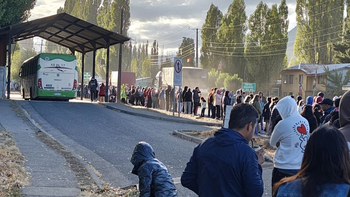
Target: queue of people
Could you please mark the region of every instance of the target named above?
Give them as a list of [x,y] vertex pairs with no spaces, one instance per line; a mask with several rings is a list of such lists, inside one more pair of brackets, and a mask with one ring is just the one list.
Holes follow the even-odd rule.
[[[264,185],[262,177],[262,167],[265,150],[261,148],[253,149],[249,144],[256,131],[259,120],[266,122],[265,129],[270,128],[271,132],[270,143],[277,147],[274,158],[274,166],[271,176],[272,195],[276,197],[289,196],[301,197],[312,196],[348,196],[350,188],[350,105],[350,90],[342,96],[331,99],[323,98],[321,93],[316,98],[308,97],[302,105],[302,97],[295,99],[290,96],[281,99],[268,97],[265,104],[258,105],[264,94],[253,95],[248,103],[243,102],[242,95],[236,95],[237,101],[231,110],[228,128],[219,129],[214,135],[195,147],[192,155],[187,164],[181,177],[181,184],[194,192],[199,196],[207,197],[218,196],[262,196],[264,192]],[[177,196],[176,188],[168,171],[164,164],[155,158],[155,154],[151,146],[145,142],[139,142],[135,148],[131,161],[134,166],[133,173],[139,176],[141,196]],[[206,107],[206,100],[202,97],[201,106]],[[320,113],[316,118],[315,109]],[[334,123],[338,121],[339,127]],[[224,103],[228,104],[227,98]],[[225,93],[225,98],[229,95]]]
[[[332,99],[322,98],[322,93],[315,98],[307,98],[305,104],[293,98],[289,96],[283,98],[279,101],[275,98],[267,98],[267,102],[263,108],[263,113],[269,112],[270,115],[262,116],[268,119],[271,130],[270,143],[277,147],[274,158],[274,166],[271,185],[273,189],[272,193],[274,197],[291,196],[299,197],[320,196],[349,196],[350,182],[350,158],[349,154],[350,142],[350,90],[341,97],[336,97]],[[256,105],[241,102],[233,107],[230,115],[229,128],[218,130],[213,137],[209,138],[194,149],[193,154],[185,169],[181,178],[182,185],[190,189],[200,196],[262,196],[264,191],[262,176],[261,164],[264,162],[262,158],[264,150],[254,150],[247,144],[254,134],[254,130],[258,124],[259,116]],[[321,114],[317,118],[314,114],[315,109]],[[339,124],[335,124],[338,120]]]

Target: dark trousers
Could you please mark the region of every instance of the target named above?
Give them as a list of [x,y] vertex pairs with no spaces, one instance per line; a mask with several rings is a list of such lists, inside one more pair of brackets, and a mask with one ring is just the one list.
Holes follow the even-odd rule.
[[97,91],[96,90],[92,90],[90,91],[91,97],[91,101],[95,100],[97,97],[96,93],[97,95]]
[[216,106],[214,105],[212,105],[212,118],[215,118],[216,108]]
[[273,168],[272,175],[272,188],[274,184],[278,182],[282,179],[286,177],[289,177],[294,175],[299,171],[297,170],[286,170],[275,168]]
[[[205,108],[202,108],[201,111],[201,117],[204,117]],[[208,111],[208,113],[209,113],[209,112]]]
[[218,118],[222,117],[220,116],[221,114],[221,106],[220,105],[216,105],[216,117]]
[[166,100],[166,111],[169,111],[170,99],[168,97]]

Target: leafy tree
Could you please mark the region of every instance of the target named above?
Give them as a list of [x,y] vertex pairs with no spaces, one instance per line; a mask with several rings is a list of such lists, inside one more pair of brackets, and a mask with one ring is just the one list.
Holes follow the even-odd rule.
[[137,61],[136,59],[133,59],[131,63],[131,71],[134,72],[137,78],[140,78],[142,74],[141,72],[142,70],[141,71],[141,67],[138,66]]
[[13,45],[13,50],[14,50],[11,55],[12,56],[11,67],[11,80],[16,81],[20,81],[19,73],[20,71],[21,63],[22,65],[21,59],[21,55],[20,48],[18,43],[15,44],[17,45]]
[[19,50],[21,51],[20,62],[21,64],[26,60],[37,55],[37,53],[33,47],[32,49],[22,50],[24,49]]
[[182,42],[180,46],[178,51],[177,56],[178,57],[182,58],[183,62],[183,67],[193,67],[195,66],[194,61],[194,47],[195,47],[194,43],[194,39],[192,38],[190,38],[184,37]]
[[159,57],[158,55],[159,53],[158,44],[156,40],[154,40],[151,51],[151,75],[152,77],[156,75],[159,69],[158,66],[158,61]]
[[231,75],[237,73],[242,79],[244,75],[244,69],[246,62],[244,56],[244,39],[246,34],[247,28],[246,20],[245,5],[244,0],[234,0],[232,4],[229,7],[227,12],[222,19],[222,23],[219,29],[218,34],[218,39],[220,43],[212,47],[215,49],[219,49],[214,52],[221,57],[220,61],[221,59],[223,66],[223,71],[227,72]]
[[36,0],[1,0],[0,3],[0,27],[2,27],[18,23],[25,20],[29,18],[30,14],[30,10],[33,9],[36,2]]
[[347,16],[345,20],[344,28],[343,39],[340,41],[334,44],[333,45],[334,55],[334,59],[335,63],[349,63],[350,61],[350,8],[348,3],[347,6]]
[[282,1],[279,7],[275,4],[270,8],[262,2],[258,4],[257,8],[249,19],[249,27],[250,31],[246,38],[246,43],[245,56],[247,60],[247,65],[249,73],[252,78],[251,81],[260,85],[259,89],[260,89],[266,92],[269,90],[271,81],[279,77],[279,72],[283,69],[286,57],[285,51],[286,52],[288,37],[288,9],[285,0]]
[[216,67],[219,63],[220,59],[215,55],[211,51],[211,50],[216,48],[212,48],[218,41],[217,36],[218,28],[220,27],[223,15],[219,8],[213,4],[211,4],[205,20],[205,22],[202,27],[201,34],[202,43],[200,60],[203,68],[216,68]]
[[147,57],[146,57],[143,62],[142,65],[142,77],[151,77],[151,62],[149,58]]
[[224,82],[224,86],[226,89],[226,90],[230,91],[234,91],[239,89],[239,87],[240,89],[243,81],[243,79],[239,78],[237,74],[235,74],[235,75],[227,77],[228,78],[225,78]]
[[319,63],[324,64],[333,63],[335,59],[332,59],[333,54],[331,51],[332,47],[332,43],[336,42],[340,40],[339,35],[341,35],[343,27],[344,0],[313,0],[309,1],[305,0],[297,0],[296,8],[297,22],[297,34],[294,46],[294,55],[296,56],[299,63]]
[[208,73],[208,86],[211,87],[216,87],[216,82],[219,75],[219,71],[216,69],[212,68]]
[[224,83],[225,79],[230,77],[230,75],[228,73],[220,72],[216,80],[215,85],[217,88],[221,88],[224,87]]
[[327,83],[323,83],[326,87],[327,94],[328,93],[334,95],[341,95],[345,92],[342,89],[342,87],[348,84],[350,80],[350,69],[348,68],[346,73],[343,77],[343,72],[341,71],[334,70],[330,70],[328,66],[325,66],[324,69],[324,75],[326,78]]

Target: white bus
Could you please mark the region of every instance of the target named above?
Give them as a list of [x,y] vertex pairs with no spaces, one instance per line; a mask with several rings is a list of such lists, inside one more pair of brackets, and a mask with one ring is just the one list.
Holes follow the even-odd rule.
[[74,55],[62,54],[58,54],[42,53],[25,61],[22,65],[19,73],[21,80],[21,94],[24,100],[32,99],[49,99],[68,100],[76,97],[77,88],[78,82],[78,71],[76,58]]

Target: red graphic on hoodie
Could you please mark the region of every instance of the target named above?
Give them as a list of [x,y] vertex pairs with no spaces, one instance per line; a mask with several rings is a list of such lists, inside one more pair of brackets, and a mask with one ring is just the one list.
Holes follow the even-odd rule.
[[307,133],[307,132],[306,128],[304,124],[300,124],[302,125],[299,127],[297,127],[297,131],[302,134],[306,135]]

